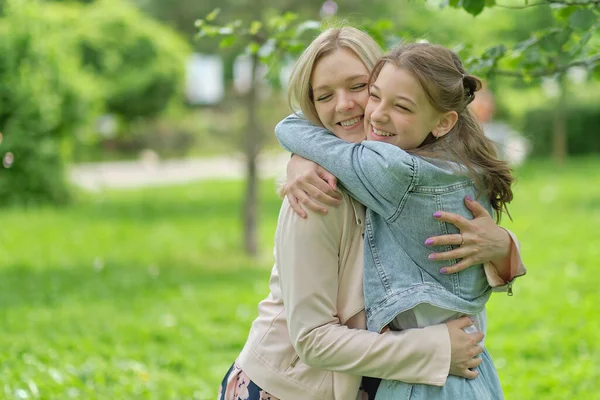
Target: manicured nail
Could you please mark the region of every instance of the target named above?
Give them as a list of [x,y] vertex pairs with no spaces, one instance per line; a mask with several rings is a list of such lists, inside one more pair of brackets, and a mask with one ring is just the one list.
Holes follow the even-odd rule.
[[441,211],[437,211],[432,215],[436,218],[440,218],[442,216],[442,212]]
[[430,254],[428,257],[429,260],[435,260],[436,256],[435,254]]
[[434,240],[430,238],[429,238],[425,241],[425,245],[427,245],[428,246],[433,244],[434,242]]
[[469,202],[472,202],[473,200],[473,198],[469,195],[467,195],[466,198]]
[[444,268],[440,270],[440,273],[443,274],[447,274],[447,272],[448,272],[446,268]]

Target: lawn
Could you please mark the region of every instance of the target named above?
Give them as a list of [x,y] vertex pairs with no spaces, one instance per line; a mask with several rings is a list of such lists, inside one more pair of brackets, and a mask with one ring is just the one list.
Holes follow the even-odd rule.
[[[267,282],[271,265],[271,246],[279,205],[271,180],[262,184],[261,232],[262,256],[257,260],[250,260],[241,253],[240,209],[243,186],[240,182],[207,182],[183,186],[82,195],[74,206],[62,209],[9,209],[0,211],[0,399],[215,399],[219,381],[243,345],[258,302],[268,294]],[[516,200],[511,208],[514,222],[506,220],[503,224],[517,233],[523,244],[523,254],[530,273],[516,285],[514,298],[495,294],[488,308],[490,325],[486,342],[500,372],[507,399],[600,399],[600,320],[596,307],[600,300],[600,274],[593,272],[600,258],[600,161],[589,158],[570,162],[564,169],[557,169],[549,163],[531,163],[517,172]]]

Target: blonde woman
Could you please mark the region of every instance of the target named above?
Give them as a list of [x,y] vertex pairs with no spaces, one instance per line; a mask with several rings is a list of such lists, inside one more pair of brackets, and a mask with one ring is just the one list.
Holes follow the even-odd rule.
[[[219,399],[345,400],[375,395],[359,391],[362,375],[413,383],[443,385],[449,374],[470,378],[478,375],[473,370],[482,360],[472,357],[481,353],[482,349],[478,344],[484,337],[481,333],[466,334],[464,329],[472,325],[471,319],[463,318],[421,329],[379,333],[367,331],[362,287],[363,279],[363,234],[365,207],[340,190],[340,205],[323,215],[308,210],[308,219],[296,214],[286,198],[282,203],[275,239],[275,264],[270,277],[270,295],[258,305],[258,313],[241,354],[224,378],[220,390]],[[333,128],[332,132],[342,140],[358,142],[364,139],[363,125],[353,122],[362,118],[368,97],[367,85],[369,74],[381,54],[381,49],[368,35],[354,28],[346,27],[326,30],[314,40],[298,61],[292,76],[291,98],[298,101],[303,112],[315,119],[314,123]],[[480,257],[496,258],[498,252],[483,245]],[[500,253],[507,254],[515,249],[509,239]],[[495,275],[489,283],[495,286],[504,282]],[[519,255],[517,250],[512,258],[520,265]],[[481,235],[482,243],[490,236]]]

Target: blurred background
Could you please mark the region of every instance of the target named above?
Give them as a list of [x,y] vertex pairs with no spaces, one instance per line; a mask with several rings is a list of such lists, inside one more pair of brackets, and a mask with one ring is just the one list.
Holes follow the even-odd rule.
[[498,143],[498,152],[513,164],[517,181],[511,215],[501,223],[519,236],[528,275],[517,282],[514,298],[495,294],[489,306],[490,326],[486,342],[499,370],[507,399],[600,399],[600,320],[597,315],[600,247],[600,59],[599,6],[596,0],[526,2],[514,0],[427,1],[379,0],[366,1],[210,0],[92,0],[70,1],[0,0],[0,319],[0,399],[215,399],[220,381],[244,344],[258,301],[267,296],[273,238],[280,202],[275,193],[275,180],[283,174],[289,155],[281,150],[272,132],[275,124],[289,113],[285,89],[294,59],[323,26],[342,21],[367,30],[386,48],[401,39],[437,42],[458,51],[471,72],[486,78],[486,86],[472,106],[488,135]]

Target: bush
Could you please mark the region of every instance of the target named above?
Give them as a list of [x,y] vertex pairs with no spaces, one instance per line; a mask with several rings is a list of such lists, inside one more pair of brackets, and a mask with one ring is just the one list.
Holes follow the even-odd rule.
[[78,45],[84,68],[95,75],[102,86],[103,95],[106,100],[106,110],[128,121],[141,117],[153,117],[162,112],[174,97],[183,94],[186,57],[191,53],[187,43],[169,28],[144,15],[132,5],[122,1],[100,0],[84,8],[77,28]]
[[[600,136],[597,132],[600,121],[600,109],[597,105],[591,104],[579,104],[575,103],[568,106],[566,110],[567,142],[568,153],[571,155],[576,155],[600,153]],[[535,157],[545,157],[551,155],[553,146],[553,130],[555,109],[547,107],[535,109],[525,115],[523,132],[525,136],[530,139],[532,146],[532,151],[531,155]]]
[[21,203],[29,204],[46,202],[63,203],[70,198],[65,176],[62,153],[63,139],[75,132],[93,117],[97,103],[93,88],[95,83],[80,70],[77,55],[67,50],[70,37],[59,28],[61,20],[43,10],[34,2],[9,1],[5,4],[4,17],[0,19],[0,109],[0,130],[3,135],[0,154],[12,153],[15,161],[11,167],[0,169],[0,204]]
[[9,168],[0,168],[0,205],[10,203],[63,203],[69,200],[68,184],[65,178],[64,162],[77,142],[92,137],[94,121],[103,112],[113,113],[126,126],[130,121],[156,117],[182,92],[185,74],[185,59],[189,52],[188,45],[171,30],[145,16],[129,3],[112,0],[99,0],[90,4],[64,3],[48,3],[32,0],[7,0],[3,5],[0,23],[0,131],[3,135],[3,142],[0,146],[0,157],[9,152],[14,155],[14,164]]

